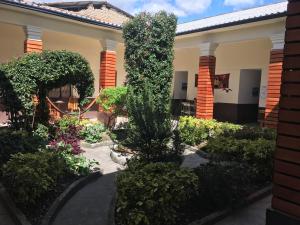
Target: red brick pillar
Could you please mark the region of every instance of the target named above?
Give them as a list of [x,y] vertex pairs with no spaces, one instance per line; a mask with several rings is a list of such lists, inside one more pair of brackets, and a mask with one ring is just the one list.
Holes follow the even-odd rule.
[[116,52],[108,51],[102,51],[101,54],[100,73],[100,88],[116,87]]
[[30,26],[25,27],[26,39],[24,42],[24,53],[39,52],[41,52],[43,48],[42,35],[42,30],[38,27]]
[[216,63],[216,59],[214,55],[214,52],[217,46],[216,44],[209,43],[205,43],[200,46],[201,53],[199,65],[198,86],[197,92],[196,109],[196,117],[203,119],[213,119],[214,97],[214,80]]
[[277,139],[276,150],[274,160],[273,191],[272,208],[267,210],[266,225],[300,225],[300,34],[300,1],[289,1],[287,16],[284,54],[282,80],[280,94],[279,109],[278,107],[279,114],[277,132]]
[[100,73],[100,89],[102,88],[115,87],[116,85],[116,50],[117,42],[110,40],[105,40],[101,42],[102,46],[105,50],[101,52]]
[[271,39],[273,44],[273,47],[270,53],[270,60],[268,78],[267,95],[266,102],[265,117],[264,126],[271,128],[277,128],[278,118],[278,109],[280,94],[281,81],[282,71],[283,57],[284,35],[282,34],[272,35]]

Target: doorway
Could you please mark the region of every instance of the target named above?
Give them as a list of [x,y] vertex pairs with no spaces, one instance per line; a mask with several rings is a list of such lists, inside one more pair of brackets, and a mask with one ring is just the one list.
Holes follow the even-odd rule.
[[259,69],[241,69],[240,72],[240,77],[238,97],[238,122],[241,123],[256,123],[258,120],[258,113],[260,89],[261,79],[261,70]]
[[183,101],[186,101],[187,97],[188,79],[188,72],[186,71],[176,71],[173,80],[172,108],[172,114],[175,116],[180,116],[181,114],[181,106]]
[[180,100],[186,100],[187,96],[187,92],[188,76],[188,72],[186,71],[176,71],[174,77],[174,82],[173,95],[173,99]]

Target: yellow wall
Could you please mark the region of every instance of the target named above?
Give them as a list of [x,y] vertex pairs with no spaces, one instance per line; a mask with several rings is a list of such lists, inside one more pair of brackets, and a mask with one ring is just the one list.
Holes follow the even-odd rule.
[[[187,71],[188,73],[188,83],[187,98],[191,100],[195,98],[197,93],[197,89],[194,85],[195,78],[195,74],[198,74],[199,64],[199,60],[200,50],[195,48],[185,48],[183,49],[177,49],[175,50],[174,69],[174,74],[176,70],[177,71]],[[173,80],[173,86],[174,84],[174,78]],[[172,90],[172,94],[173,96],[173,92]]]
[[9,25],[11,24],[0,23],[0,63],[4,63],[9,61],[16,57],[18,57],[22,55],[24,51],[24,44],[25,36],[23,28],[19,26]]
[[[229,88],[233,90],[227,93],[221,90],[215,90],[215,102],[230,103],[235,103],[233,104],[241,103],[238,98],[240,71],[242,69],[261,69],[262,73],[261,88],[267,84],[267,76],[268,72],[269,56],[271,48],[271,41],[267,39],[262,39],[260,40],[250,41],[246,42],[221,44],[217,47],[215,54],[216,54],[216,74],[223,74],[230,73]],[[197,96],[197,88],[194,87],[194,77],[198,72],[199,59],[201,48],[183,48],[183,49],[175,49],[174,71],[188,71],[188,89],[187,98],[191,100]],[[260,106],[264,106],[264,99],[261,99]]]
[[[245,42],[220,44],[216,50],[216,74],[230,73],[230,77],[229,86],[233,91],[228,93],[220,90],[215,90],[215,102],[232,103],[243,103],[238,100],[239,81],[240,69],[262,69],[261,91],[267,84],[267,78],[269,59],[269,54],[271,47],[271,41],[268,39],[262,39],[258,40]],[[100,54],[102,47],[99,40],[82,36],[45,30],[43,32],[43,45],[44,49],[55,50],[63,49],[77,52],[84,56],[89,62],[95,77],[95,83],[96,95],[98,92],[99,84]],[[0,63],[10,61],[13,57],[17,57],[23,54],[25,35],[23,28],[18,26],[0,23]],[[198,71],[200,48],[185,48],[175,49],[174,71],[188,71],[188,83],[187,98],[192,100],[196,97],[197,89],[194,85],[195,75]],[[117,70],[118,74],[117,81],[118,86],[122,85],[126,79],[126,73],[124,69],[124,44],[119,44],[117,48]],[[265,106],[265,99],[260,98],[260,106]]]
[[80,54],[87,59],[90,64],[93,73],[95,77],[95,96],[99,91],[99,81],[100,59],[100,53],[102,48],[99,41],[95,39],[92,39],[80,36],[56,32],[44,31],[43,34],[43,48],[46,50],[66,50],[76,52]]
[[[99,91],[99,82],[100,60],[100,54],[103,48],[98,40],[81,36],[64,33],[44,30],[42,35],[43,43],[43,50],[66,50],[76,52],[80,54],[87,59],[90,64],[93,73],[95,77],[95,96]],[[18,57],[24,54],[24,47],[25,33],[23,27],[4,23],[0,23],[0,28],[1,32],[0,37],[0,63],[4,63],[10,61],[15,57]],[[126,74],[123,64],[124,64],[124,45],[119,44],[117,48],[117,73],[118,71],[117,84],[119,86],[125,82]]]
[[[240,74],[241,69],[262,69],[261,88],[267,84],[267,80],[268,68],[271,46],[271,41],[266,39],[267,40],[261,40],[238,43],[226,44],[220,45],[216,50],[216,74],[223,74],[230,73],[229,88],[233,90],[227,93],[221,90],[215,90],[215,102],[232,103],[244,103],[238,101],[239,84]],[[261,102],[260,106],[264,106],[263,102]],[[262,98],[261,101],[265,101]]]
[[120,44],[119,44],[117,48],[117,86],[123,86],[125,81],[126,81],[126,72],[124,66],[124,56],[125,50],[124,45]]

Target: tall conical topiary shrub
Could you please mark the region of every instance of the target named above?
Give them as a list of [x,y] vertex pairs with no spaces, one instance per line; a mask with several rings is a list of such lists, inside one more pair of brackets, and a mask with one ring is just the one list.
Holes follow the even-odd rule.
[[126,49],[125,54],[125,65],[127,73],[127,82],[129,90],[128,99],[129,126],[130,130],[129,141],[135,144],[137,149],[145,159],[152,161],[158,161],[168,153],[170,149],[167,148],[171,135],[170,95],[171,85],[173,74],[173,66],[174,54],[173,50],[177,20],[176,16],[162,11],[153,15],[146,13],[141,13],[126,24],[123,29],[123,34]]
[[127,75],[127,80],[128,84],[133,90],[134,94],[140,94],[143,90],[144,83],[148,82],[149,86],[157,104],[161,108],[169,111],[170,93],[171,85],[173,74],[173,69],[174,51],[173,51],[177,20],[176,16],[163,11],[153,15],[146,13],[142,13],[137,16],[126,24],[123,29],[123,37],[125,41],[125,64]]

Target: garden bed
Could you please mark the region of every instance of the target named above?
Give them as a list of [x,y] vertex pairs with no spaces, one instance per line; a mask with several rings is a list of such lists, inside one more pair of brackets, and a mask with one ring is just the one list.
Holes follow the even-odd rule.
[[70,185],[78,180],[83,177],[79,177],[73,176],[75,177],[69,177],[59,183],[58,184],[56,188],[50,192],[42,196],[41,200],[36,205],[28,207],[28,208],[21,205],[17,204],[16,205],[25,215],[31,223],[33,225],[40,225],[44,217],[50,208],[51,206],[55,201]]
[[73,195],[86,185],[91,182],[93,181],[102,175],[101,172],[97,171],[89,175],[78,179],[68,186],[56,199],[51,205],[49,209],[43,218],[41,225],[49,225],[54,219],[59,211]]
[[228,208],[215,212],[210,213],[210,214],[203,217],[188,224],[191,225],[209,225],[214,224],[230,215],[232,213],[236,210],[239,210],[253,203],[262,199],[272,193],[272,186],[268,185],[263,188],[262,188],[251,194],[241,202],[238,204],[233,208],[232,207]]

